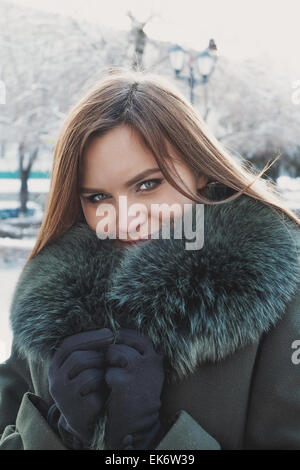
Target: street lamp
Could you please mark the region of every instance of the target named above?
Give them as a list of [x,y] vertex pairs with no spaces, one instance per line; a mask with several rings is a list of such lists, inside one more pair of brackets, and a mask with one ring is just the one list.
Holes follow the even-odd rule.
[[170,61],[176,75],[178,75],[183,68],[184,67],[185,55],[187,51],[186,51],[180,46],[176,44],[168,49]]
[[[175,74],[175,77],[179,79],[183,79],[188,81],[190,88],[190,100],[193,105],[194,101],[194,87],[198,84],[206,84],[214,70],[217,59],[217,53],[216,55],[217,48],[214,40],[210,39],[208,47],[204,51],[199,53],[194,56],[187,50],[177,44],[169,48],[169,58]],[[183,75],[181,72],[184,68],[186,57],[188,58],[189,75]],[[205,121],[208,113],[207,102],[207,91],[205,86],[205,103],[206,107],[204,115]],[[195,77],[195,69],[199,76],[199,78]]]

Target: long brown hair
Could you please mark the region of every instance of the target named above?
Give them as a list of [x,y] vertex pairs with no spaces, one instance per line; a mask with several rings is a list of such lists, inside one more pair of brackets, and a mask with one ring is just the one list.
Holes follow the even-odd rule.
[[[143,141],[153,154],[158,165],[169,183],[184,195],[199,203],[210,204],[219,204],[234,199],[244,193],[267,204],[279,214],[285,213],[300,226],[300,219],[286,207],[275,183],[262,177],[264,173],[279,157],[259,171],[250,167],[248,160],[234,157],[211,133],[202,119],[172,82],[165,78],[150,72],[115,67],[107,70],[102,79],[89,90],[69,112],[60,131],[56,145],[51,173],[51,181],[43,221],[35,244],[26,263],[37,254],[47,245],[59,237],[75,223],[83,218],[79,195],[80,171],[85,151],[92,138],[101,136],[110,130],[122,124],[128,125],[138,132]],[[218,181],[238,191],[233,195],[222,201],[210,201],[200,194],[194,194],[177,185],[172,176],[174,169],[168,146],[197,174],[204,174],[212,181]]]

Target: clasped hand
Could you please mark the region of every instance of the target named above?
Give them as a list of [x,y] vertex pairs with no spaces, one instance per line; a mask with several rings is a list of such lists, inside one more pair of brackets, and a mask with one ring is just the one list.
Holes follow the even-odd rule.
[[108,417],[104,441],[109,449],[149,449],[162,431],[159,415],[161,403],[160,397],[164,379],[163,357],[154,350],[151,340],[140,332],[130,329],[121,328],[115,343],[113,334],[107,327],[103,329],[76,334],[65,339],[55,353],[51,362],[48,375],[49,381],[49,390],[54,402],[48,413],[48,420],[53,426],[53,415],[59,415],[55,427],[70,448],[78,448],[78,441],[85,448],[89,448],[94,432],[96,421],[105,405]]

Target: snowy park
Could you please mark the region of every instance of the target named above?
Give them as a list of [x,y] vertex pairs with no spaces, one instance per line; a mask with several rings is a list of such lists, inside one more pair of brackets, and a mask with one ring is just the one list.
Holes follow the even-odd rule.
[[0,0],[0,450],[97,450],[105,465],[117,451],[159,451],[159,457],[186,462],[186,450],[192,450],[189,463],[197,465],[196,454],[201,450],[300,450],[300,324],[299,320],[300,234],[300,0],[109,0]]

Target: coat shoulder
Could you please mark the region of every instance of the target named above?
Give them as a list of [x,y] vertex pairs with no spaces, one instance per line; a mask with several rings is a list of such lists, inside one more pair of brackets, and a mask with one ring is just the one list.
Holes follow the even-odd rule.
[[287,305],[284,314],[278,323],[265,333],[260,342],[254,368],[249,398],[247,425],[245,436],[244,449],[289,449],[300,450],[300,281],[295,293]]

